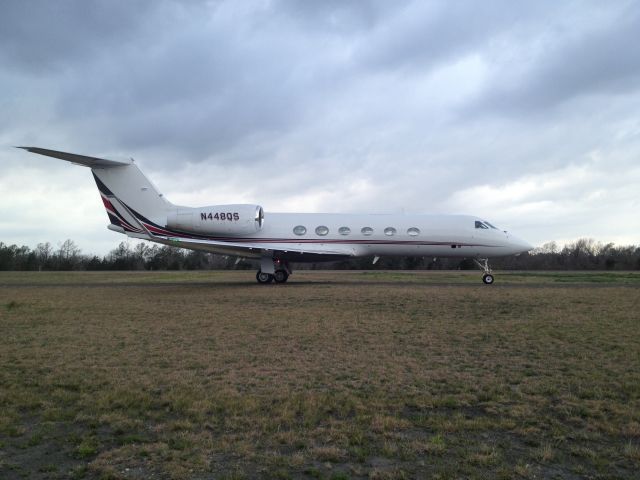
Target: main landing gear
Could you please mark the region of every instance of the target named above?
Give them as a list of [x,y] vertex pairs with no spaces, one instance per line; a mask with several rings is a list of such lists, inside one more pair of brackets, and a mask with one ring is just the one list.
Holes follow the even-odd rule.
[[[271,263],[263,259],[261,263],[261,269],[257,271],[256,278],[257,282],[261,284],[268,284],[273,282],[278,283],[286,283],[291,273],[291,270],[287,262],[284,262],[278,259],[273,259]],[[267,273],[270,269],[273,273]]]
[[275,281],[275,283],[286,283],[290,274],[284,269],[274,270],[274,274],[270,274],[263,272],[260,270],[257,272],[256,277],[257,282],[261,284],[267,284]]
[[482,279],[485,284],[490,285],[494,283],[494,277],[490,268],[488,264],[488,259],[474,259],[474,262],[483,270],[483,274]]

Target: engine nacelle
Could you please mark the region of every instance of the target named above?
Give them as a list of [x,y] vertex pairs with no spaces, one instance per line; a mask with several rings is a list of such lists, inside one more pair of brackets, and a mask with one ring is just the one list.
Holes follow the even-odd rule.
[[202,234],[225,235],[242,235],[255,233],[261,229],[264,221],[264,213],[262,207],[257,205],[237,204],[233,205],[217,205],[194,208],[184,207],[179,207],[167,216],[167,227],[177,229],[182,231]]

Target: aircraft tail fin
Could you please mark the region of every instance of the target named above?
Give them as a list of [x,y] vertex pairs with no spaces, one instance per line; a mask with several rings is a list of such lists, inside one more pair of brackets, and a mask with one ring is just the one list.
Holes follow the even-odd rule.
[[138,235],[146,235],[147,231],[144,222],[166,225],[167,215],[172,206],[146,177],[132,160],[124,161],[99,158],[33,147],[16,147],[35,153],[68,161],[72,163],[91,168],[97,186],[111,223],[110,229],[123,233]]

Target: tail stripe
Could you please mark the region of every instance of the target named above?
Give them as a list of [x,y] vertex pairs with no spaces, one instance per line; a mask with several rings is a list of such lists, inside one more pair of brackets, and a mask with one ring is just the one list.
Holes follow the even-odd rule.
[[117,205],[118,201],[116,196],[112,196],[113,202],[108,198],[103,195],[101,195],[102,200],[109,217],[111,223],[117,226],[120,226],[126,230],[136,233],[144,233],[143,229],[134,226],[131,222],[127,221],[124,215],[118,211],[118,210],[114,205],[114,201]]

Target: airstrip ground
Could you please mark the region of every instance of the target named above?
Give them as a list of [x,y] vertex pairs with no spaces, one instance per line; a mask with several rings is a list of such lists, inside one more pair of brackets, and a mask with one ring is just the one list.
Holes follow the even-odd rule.
[[0,478],[200,478],[638,478],[640,467],[640,273],[498,273],[495,286],[483,286],[478,272],[296,272],[286,285],[257,286],[252,271],[239,272],[67,273],[0,273]]

